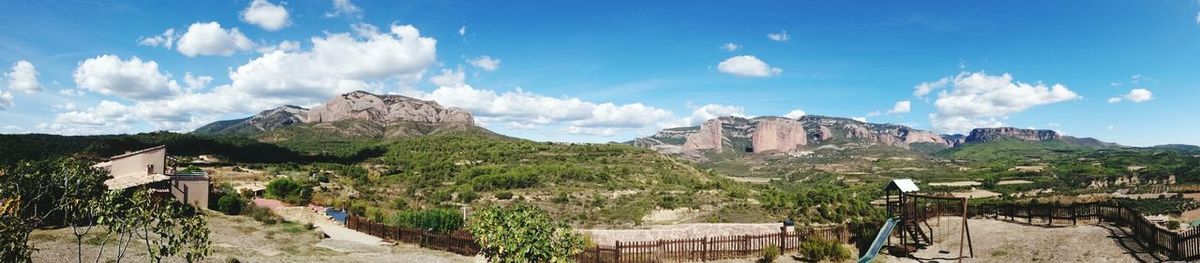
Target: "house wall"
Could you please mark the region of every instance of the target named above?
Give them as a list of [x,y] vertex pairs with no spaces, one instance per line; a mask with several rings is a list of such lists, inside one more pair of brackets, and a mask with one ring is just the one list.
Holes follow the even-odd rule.
[[172,182],[171,192],[178,201],[187,203],[200,208],[207,208],[209,200],[210,183],[207,177],[185,178],[177,178],[172,179],[171,184]]
[[153,165],[153,170],[150,174],[163,174],[165,169],[166,151],[165,147],[132,156],[125,157],[111,161],[110,171],[113,176],[121,176],[133,174],[142,175],[147,174],[147,165]]

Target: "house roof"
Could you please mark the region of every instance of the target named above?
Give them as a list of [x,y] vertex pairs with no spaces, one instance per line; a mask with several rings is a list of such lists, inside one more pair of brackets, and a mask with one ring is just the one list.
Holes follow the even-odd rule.
[[894,179],[885,189],[895,189],[905,193],[914,192],[920,191],[914,182],[910,179]]
[[107,180],[103,183],[111,190],[116,190],[128,188],[163,181],[170,180],[169,176],[162,174],[131,174],[129,175],[118,176]]
[[161,145],[157,146],[140,150],[126,153],[110,157],[110,160],[115,160],[123,158],[148,152],[160,149],[165,149],[165,145]]

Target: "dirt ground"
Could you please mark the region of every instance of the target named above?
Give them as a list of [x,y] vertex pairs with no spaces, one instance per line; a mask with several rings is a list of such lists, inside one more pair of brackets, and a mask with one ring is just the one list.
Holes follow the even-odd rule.
[[[970,219],[968,223],[975,257],[964,259],[963,262],[1140,262],[1135,258],[1138,248],[1126,248],[1131,238],[1121,234],[1120,230],[1112,226],[1102,225],[1081,224],[1076,226],[1050,227],[1041,227],[988,219]],[[943,217],[940,228],[931,218],[930,225],[941,230],[934,230],[934,245],[914,254],[920,261],[909,258],[898,258],[881,255],[888,262],[954,262],[944,259],[958,257],[960,217]],[[948,250],[950,254],[941,254],[938,250]]]
[[707,237],[768,234],[780,232],[781,223],[741,224],[727,223],[715,224],[706,223],[700,224],[658,225],[651,226],[647,229],[623,229],[619,230],[605,229],[585,229],[579,230],[585,234],[589,235],[596,244],[613,245],[617,241],[649,241],[663,239],[685,239]]
[[[467,257],[447,252],[425,249],[411,245],[403,244],[392,246],[373,246],[322,238],[316,230],[305,230],[302,225],[293,223],[286,224],[264,225],[248,217],[213,214],[207,217],[211,232],[210,236],[213,253],[203,262],[226,262],[227,259],[234,258],[244,262],[448,262],[481,262],[483,258]],[[75,243],[70,228],[49,230],[37,230],[31,235],[30,242],[39,250],[33,254],[33,262],[75,262]],[[124,261],[131,262],[149,262],[143,246],[132,245]],[[95,258],[96,250],[87,248],[96,245],[85,245],[84,260],[90,262]],[[109,249],[103,256],[110,261],[114,253]],[[85,242],[98,243],[90,240],[95,237],[85,237]],[[182,261],[172,258],[169,262]]]

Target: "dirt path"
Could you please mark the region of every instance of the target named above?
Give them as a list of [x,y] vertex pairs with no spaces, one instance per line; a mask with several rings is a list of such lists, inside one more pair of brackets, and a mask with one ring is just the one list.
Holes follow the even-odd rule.
[[[963,262],[1139,262],[1140,256],[1127,247],[1132,238],[1128,235],[1120,236],[1114,234],[1107,225],[1084,225],[1057,227],[1041,227],[988,219],[970,219],[969,223],[975,258],[963,259]],[[915,258],[927,260],[947,261],[944,259],[958,257],[960,217],[943,217],[940,228],[932,218],[929,224],[938,229],[932,232],[935,244],[914,254]],[[908,258],[891,258],[886,262],[919,262]],[[947,250],[950,254],[941,254],[938,250]],[[1153,260],[1148,262],[1158,262],[1162,260]]]
[[[447,252],[425,249],[405,244],[393,246],[369,245],[341,239],[322,239],[317,231],[304,229],[302,225],[296,223],[265,225],[247,217],[213,214],[207,216],[212,244],[212,254],[202,262],[224,262],[228,259],[236,259],[242,262],[400,262],[408,263],[441,262],[452,263],[481,262],[482,258],[463,256]],[[36,230],[31,238],[31,242],[39,250],[33,254],[33,262],[75,262],[75,244],[69,228],[62,229]],[[144,245],[139,247],[135,244],[128,249],[130,254],[123,260],[129,262],[151,262],[146,256]],[[91,262],[96,254],[95,249],[85,249],[85,261]],[[112,260],[112,253],[110,248],[105,254],[105,258]],[[167,262],[178,262],[176,258]]]

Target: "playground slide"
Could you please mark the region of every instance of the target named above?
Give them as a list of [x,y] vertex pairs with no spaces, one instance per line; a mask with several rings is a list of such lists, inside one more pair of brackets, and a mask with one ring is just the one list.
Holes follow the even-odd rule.
[[868,251],[857,261],[860,263],[867,263],[872,261],[879,252],[884,243],[886,243],[888,239],[895,227],[897,222],[894,218],[889,218],[884,225],[880,230],[870,247]]

